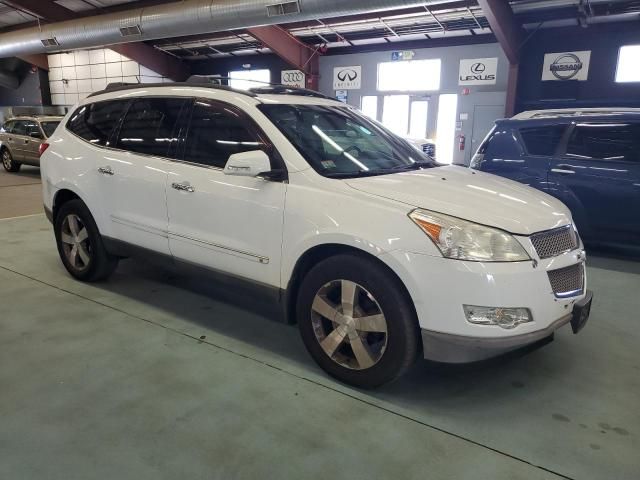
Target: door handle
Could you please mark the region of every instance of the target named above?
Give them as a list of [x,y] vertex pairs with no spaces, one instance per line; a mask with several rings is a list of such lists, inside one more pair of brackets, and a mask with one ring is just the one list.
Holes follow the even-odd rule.
[[176,190],[183,191],[191,193],[195,193],[195,188],[189,184],[179,183],[172,183],[172,188]]
[[98,171],[103,174],[111,176],[114,175],[114,171],[108,166],[104,167],[102,167],[98,168]]

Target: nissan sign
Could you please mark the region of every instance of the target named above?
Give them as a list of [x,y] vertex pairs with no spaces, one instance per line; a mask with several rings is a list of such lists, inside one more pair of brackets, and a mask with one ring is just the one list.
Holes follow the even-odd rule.
[[588,79],[588,75],[591,51],[580,51],[576,52],[566,52],[545,54],[543,67],[542,80],[566,81],[570,80],[585,81]]
[[497,78],[497,72],[498,58],[482,58],[478,59],[464,59],[460,60],[459,80],[459,85],[492,85],[496,84]]
[[333,90],[346,90],[361,89],[361,66],[348,66],[346,67],[338,67],[334,68],[333,83]]

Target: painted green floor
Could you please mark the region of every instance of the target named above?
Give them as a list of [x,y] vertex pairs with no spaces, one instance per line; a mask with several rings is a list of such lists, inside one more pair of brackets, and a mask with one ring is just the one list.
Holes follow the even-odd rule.
[[582,479],[632,479],[640,477],[640,370],[638,319],[640,308],[640,263],[591,257],[590,284],[596,296],[590,325],[578,336],[563,330],[553,343],[526,355],[472,367],[445,368],[419,362],[403,380],[372,393],[350,389],[329,379],[308,359],[294,326],[277,323],[260,312],[260,308],[243,309],[247,299],[213,289],[199,279],[188,279],[132,262],[124,262],[109,283],[88,286],[69,279],[57,258],[51,230],[43,215],[0,221],[0,479],[176,479],[292,478],[503,479],[565,478]]

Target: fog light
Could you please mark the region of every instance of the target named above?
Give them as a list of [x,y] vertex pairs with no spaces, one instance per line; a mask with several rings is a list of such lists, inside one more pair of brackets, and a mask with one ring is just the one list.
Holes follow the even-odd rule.
[[528,308],[514,308],[488,307],[464,305],[464,310],[467,321],[474,324],[485,325],[495,325],[505,329],[512,329],[521,324],[533,321],[531,313]]

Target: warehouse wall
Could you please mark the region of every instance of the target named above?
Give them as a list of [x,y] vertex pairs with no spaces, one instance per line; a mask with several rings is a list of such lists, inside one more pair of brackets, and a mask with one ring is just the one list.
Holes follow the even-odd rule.
[[105,88],[108,83],[118,82],[143,83],[169,82],[169,80],[124,56],[110,49],[97,49],[95,50],[80,50],[67,53],[53,54],[48,56],[50,69],[49,74],[49,84],[52,105],[73,105],[91,93]]
[[[523,51],[523,59],[520,66],[517,107],[519,111],[542,108],[627,106],[640,107],[640,83],[615,83],[615,77],[619,50],[622,45],[640,44],[640,24],[636,22],[592,25],[587,28],[557,28],[540,30],[528,41]],[[544,53],[555,53],[569,51],[591,51],[591,62],[588,81],[541,81]]]
[[[456,145],[454,163],[468,163],[475,147],[473,140],[473,124],[477,107],[491,107],[498,113],[504,111],[506,93],[508,62],[497,42],[484,44],[412,49],[415,53],[414,60],[441,58],[441,81],[440,90],[436,92],[414,92],[413,95],[429,99],[428,137],[436,138],[436,129],[438,105],[438,95],[448,93],[458,93],[458,118],[466,116],[467,120],[461,120],[457,135],[463,134],[466,139],[465,151],[460,151]],[[360,65],[362,69],[362,89],[348,91],[348,103],[360,108],[361,96],[389,94],[377,91],[377,69],[379,63],[391,61],[392,51],[382,51],[339,55],[329,55],[320,58],[320,90],[327,95],[336,95],[333,86],[333,71],[335,67]],[[464,87],[458,85],[460,59],[491,58],[498,57],[498,71],[495,85],[469,86],[469,95],[460,95]],[[484,136],[476,131],[477,144]],[[381,119],[381,101],[379,101],[378,115]]]

